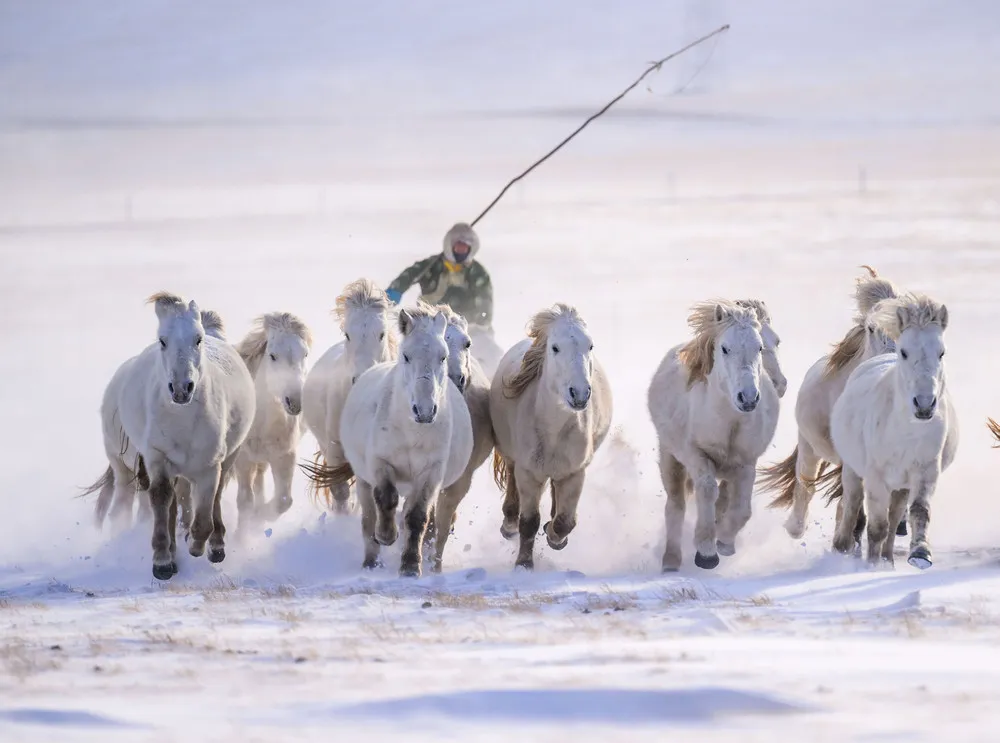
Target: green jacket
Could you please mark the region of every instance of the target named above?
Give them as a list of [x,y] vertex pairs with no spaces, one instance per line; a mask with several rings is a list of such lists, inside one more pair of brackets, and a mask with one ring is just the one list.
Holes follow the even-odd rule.
[[446,304],[463,317],[472,325],[492,327],[493,305],[493,292],[490,276],[482,264],[474,260],[455,271],[451,271],[446,267],[444,254],[439,253],[413,264],[393,280],[387,289],[403,295],[414,283],[419,283],[422,300],[430,304]]

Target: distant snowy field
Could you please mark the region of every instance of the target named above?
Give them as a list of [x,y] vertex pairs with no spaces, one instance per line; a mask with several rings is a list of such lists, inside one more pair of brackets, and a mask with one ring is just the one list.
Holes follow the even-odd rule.
[[[991,2],[681,2],[421,3],[105,2],[8,2],[0,2],[0,399],[4,426],[0,497],[0,740],[316,740],[409,738],[415,741],[540,739],[719,740],[993,740],[1000,718],[1000,451],[991,450],[984,417],[1000,415],[995,334],[1000,276],[1000,12]],[[644,63],[727,21],[733,24],[692,84],[675,96],[706,59],[712,44],[662,71],[509,194],[478,227],[496,290],[498,339],[513,344],[533,311],[561,300],[576,304],[589,324],[614,386],[616,432],[592,466],[569,547],[556,554],[540,543],[535,575],[513,574],[514,546],[500,537],[500,498],[484,468],[462,506],[443,575],[398,580],[398,546],[387,551],[386,570],[362,574],[359,520],[321,516],[297,475],[293,510],[215,566],[181,555],[180,573],[167,584],[151,581],[148,528],[110,539],[90,526],[92,503],[72,497],[105,466],[97,412],[105,383],[120,362],[152,340],[154,316],[142,300],[156,289],[175,290],[221,312],[233,337],[265,310],[292,310],[311,322],[319,353],[340,338],[329,309],[343,285],[362,274],[385,283],[407,264],[436,250],[448,225],[476,215],[503,185],[636,76]],[[770,462],[795,445],[794,398],[803,373],[849,327],[852,283],[863,263],[950,306],[948,371],[963,429],[958,459],[942,479],[932,510],[933,569],[873,571],[828,552],[833,512],[815,503],[807,536],[793,542],[761,498],[733,556],[712,573],[695,569],[689,540],[680,575],[660,577],[664,509],[644,391],[663,352],[686,337],[686,309],[701,298],[758,295],[772,308],[789,386]],[[225,514],[235,524],[235,492]]]

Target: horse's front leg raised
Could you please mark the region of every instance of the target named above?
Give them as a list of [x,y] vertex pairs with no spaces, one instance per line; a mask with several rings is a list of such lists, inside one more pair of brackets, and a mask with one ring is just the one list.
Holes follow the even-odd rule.
[[844,464],[841,473],[843,493],[833,540],[833,548],[840,553],[848,554],[853,552],[855,543],[855,528],[862,508],[864,496],[864,484],[860,476]]
[[235,453],[222,463],[219,473],[219,479],[212,503],[212,530],[209,540],[209,547],[208,560],[213,563],[221,563],[225,558],[225,539],[226,529],[222,516],[222,493],[236,460]]
[[271,520],[276,519],[289,510],[293,504],[292,489],[292,481],[294,473],[296,456],[295,452],[281,453],[273,458],[270,463],[275,490],[274,498],[265,506],[266,517]]
[[389,546],[395,543],[398,537],[398,527],[396,521],[396,512],[399,501],[399,493],[395,483],[396,481],[395,474],[388,465],[384,465],[375,473],[378,479],[373,489],[373,496],[376,512],[376,521],[374,531],[374,538],[381,546]]
[[214,530],[213,515],[215,498],[221,479],[221,465],[215,465],[190,478],[192,482],[193,508],[194,515],[191,528],[189,546],[189,552],[194,558],[204,555],[206,543]]
[[746,466],[735,470],[724,484],[728,494],[728,503],[718,530],[717,548],[720,555],[729,557],[736,553],[735,540],[737,536],[752,516],[752,497],[756,474],[756,466]]
[[171,551],[172,538],[170,533],[171,517],[170,511],[176,507],[173,483],[162,467],[151,468],[151,480],[149,492],[153,521],[152,543],[153,561],[152,572],[155,579],[164,580],[171,578],[177,571],[176,561]]
[[561,480],[553,482],[553,519],[545,525],[544,529],[548,544],[553,550],[561,550],[568,544],[568,536],[577,524],[577,509],[585,479],[585,470],[581,470]]
[[661,477],[667,500],[664,513],[666,533],[666,545],[662,560],[662,570],[667,573],[678,570],[682,562],[682,539],[686,510],[686,502],[688,490],[688,475],[685,467],[661,445],[660,450],[659,465]]
[[912,497],[909,509],[909,520],[912,533],[911,538],[910,553],[908,557],[909,564],[920,569],[926,569],[932,566],[932,552],[927,538],[927,534],[930,518],[929,510],[930,500],[934,493],[939,475],[939,471],[935,469],[923,474],[911,489]]
[[800,435],[798,439],[795,467],[795,482],[791,512],[787,518],[784,527],[789,536],[795,539],[800,539],[804,535],[810,504],[815,492],[814,482],[818,475],[822,462],[804,436]]
[[519,503],[519,517],[518,528],[520,539],[519,552],[514,566],[533,571],[534,565],[533,555],[535,539],[540,526],[540,502],[544,487],[544,480],[540,480],[532,473],[520,465],[515,465],[515,473]]

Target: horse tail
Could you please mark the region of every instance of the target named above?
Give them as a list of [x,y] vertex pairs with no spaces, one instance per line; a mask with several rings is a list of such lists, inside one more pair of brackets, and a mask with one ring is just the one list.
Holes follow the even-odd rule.
[[109,465],[106,469],[94,483],[84,489],[75,497],[85,497],[94,493],[99,493],[94,512],[95,521],[98,528],[102,525],[111,505],[114,488],[115,478],[113,468]]
[[495,447],[493,455],[493,478],[495,483],[502,493],[506,493],[508,481],[508,473],[509,465],[507,460],[499,450]]
[[798,447],[797,445],[788,457],[782,461],[768,467],[758,468],[758,486],[762,492],[777,491],[777,496],[768,504],[768,508],[775,509],[779,508],[787,509],[792,507],[794,500],[794,493],[797,483],[797,469]]
[[815,479],[809,482],[815,489],[815,493],[826,496],[826,505],[828,506],[834,501],[839,499],[843,496],[844,490],[842,478],[842,465],[837,465],[825,471],[822,468]]
[[990,417],[987,420],[987,425],[996,442],[994,448],[1000,447],[1000,423]]
[[350,487],[354,483],[356,476],[350,463],[346,462],[336,466],[330,466],[321,452],[317,451],[312,462],[300,462],[299,467],[307,477],[309,481],[308,492],[315,503],[322,501],[328,508],[333,508],[334,504],[331,489],[335,486],[346,484]]

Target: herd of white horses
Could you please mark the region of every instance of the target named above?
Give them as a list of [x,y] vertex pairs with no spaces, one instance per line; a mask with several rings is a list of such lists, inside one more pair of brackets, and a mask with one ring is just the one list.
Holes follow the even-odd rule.
[[[587,468],[609,433],[613,409],[612,390],[579,311],[562,303],[533,315],[524,338],[505,353],[495,369],[484,369],[473,350],[467,322],[444,305],[396,307],[374,282],[361,278],[345,287],[334,309],[343,337],[308,369],[313,337],[305,322],[288,312],[262,315],[243,339],[231,346],[219,315],[167,292],[151,296],[159,326],[157,340],[119,367],[105,389],[100,415],[109,467],[87,493],[98,493],[94,514],[99,528],[108,517],[118,529],[131,526],[137,493],[140,520],[152,520],[153,577],[164,581],[175,575],[178,531],[193,557],[226,558],[221,496],[234,474],[237,481],[238,533],[280,517],[293,504],[292,483],[300,441],[308,430],[320,449],[312,461],[299,463],[314,496],[336,515],[349,512],[353,497],[360,509],[366,569],[380,565],[379,552],[404,532],[399,575],[420,576],[426,548],[439,572],[447,540],[476,471],[492,456],[492,475],[503,496],[501,534],[520,541],[515,566],[531,569],[540,526],[551,549],[562,550],[575,526]],[[658,436],[660,473],[667,497],[664,572],[680,568],[686,505],[692,490],[696,509],[694,564],[710,570],[736,551],[737,536],[749,521],[754,489],[771,494],[771,506],[791,509],[784,528],[797,540],[805,531],[809,505],[817,491],[838,502],[833,549],[858,554],[867,525],[868,561],[892,564],[895,536],[910,533],[909,564],[925,569],[933,562],[928,537],[931,501],[941,474],[953,462],[958,442],[957,420],[943,371],[948,308],[928,296],[903,291],[868,267],[856,287],[856,314],[846,336],[808,370],[795,403],[798,445],[786,460],[763,468],[758,462],[773,440],[787,383],[778,360],[779,339],[766,306],[760,300],[712,301],[695,305],[689,318],[692,336],[667,351],[648,388],[648,409]],[[547,483],[551,492],[551,515],[542,528],[539,506]],[[265,499],[264,477],[271,470],[274,497]]]

